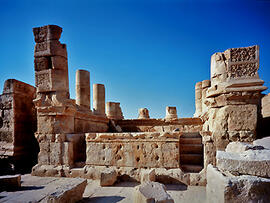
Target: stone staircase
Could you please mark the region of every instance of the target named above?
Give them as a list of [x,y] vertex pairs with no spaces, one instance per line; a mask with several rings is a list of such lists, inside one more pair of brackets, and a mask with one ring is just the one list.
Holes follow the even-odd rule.
[[180,165],[181,169],[185,172],[196,173],[200,172],[203,168],[203,149],[202,138],[198,131],[193,133],[183,133],[183,134],[180,138],[180,145],[179,149],[180,157]]

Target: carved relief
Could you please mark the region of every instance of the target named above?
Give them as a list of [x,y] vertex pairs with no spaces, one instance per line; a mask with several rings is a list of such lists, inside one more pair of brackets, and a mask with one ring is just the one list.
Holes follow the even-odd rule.
[[257,60],[256,59],[256,46],[253,46],[251,47],[235,48],[231,49],[231,61],[234,62],[251,61]]
[[230,78],[234,78],[247,77],[253,77],[257,76],[258,67],[256,63],[249,63],[247,64],[238,64],[232,65],[231,64],[230,69],[228,74]]

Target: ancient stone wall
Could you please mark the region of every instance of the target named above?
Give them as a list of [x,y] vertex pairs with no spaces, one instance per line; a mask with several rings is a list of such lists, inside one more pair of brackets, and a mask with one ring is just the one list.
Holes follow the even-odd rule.
[[202,130],[203,121],[199,118],[181,118],[172,121],[163,119],[128,119],[116,121],[116,124],[120,126],[124,132],[169,132],[173,131],[188,132],[198,132]]
[[32,100],[35,98],[35,93],[36,89],[32,86],[14,79],[10,79],[5,81],[3,93],[0,97],[0,108],[1,112],[0,117],[0,155],[12,157],[16,168],[26,169],[34,165],[37,161],[38,145],[36,139],[35,141],[34,133],[36,130],[36,111]]

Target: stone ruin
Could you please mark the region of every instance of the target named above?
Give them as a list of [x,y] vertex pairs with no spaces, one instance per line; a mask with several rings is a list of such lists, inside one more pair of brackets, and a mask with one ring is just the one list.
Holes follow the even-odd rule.
[[1,156],[16,159],[18,163],[22,160],[29,160],[32,170],[32,175],[39,176],[75,177],[94,179],[99,179],[107,168],[114,171],[109,173],[117,177],[112,180],[131,180],[141,182],[145,174],[154,169],[155,180],[164,183],[180,182],[189,185],[205,185],[207,181],[207,166],[216,167],[216,157],[217,151],[224,151],[228,144],[236,141],[251,143],[258,137],[263,137],[263,128],[269,124],[270,108],[270,96],[260,93],[267,89],[258,75],[259,63],[259,46],[227,49],[225,52],[213,54],[211,58],[211,79],[198,82],[195,86],[195,101],[196,111],[193,118],[178,118],[176,107],[166,107],[166,117],[162,119],[150,118],[148,109],[141,108],[137,119],[124,119],[120,104],[116,102],[105,102],[105,86],[101,84],[93,84],[93,107],[91,111],[90,90],[90,73],[85,70],[76,70],[76,100],[70,98],[69,92],[68,66],[66,45],[59,42],[63,29],[55,25],[48,25],[32,29],[35,39],[34,62],[36,87],[14,80],[6,80],[3,93],[0,97],[1,116],[0,121]]

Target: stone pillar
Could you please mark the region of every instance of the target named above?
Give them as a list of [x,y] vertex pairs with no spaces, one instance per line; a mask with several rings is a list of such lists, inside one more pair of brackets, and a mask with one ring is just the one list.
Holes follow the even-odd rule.
[[146,108],[140,108],[139,110],[139,114],[138,119],[149,119],[150,118],[148,109]]
[[206,99],[206,95],[207,91],[211,84],[211,81],[209,80],[203,80],[202,82],[201,97],[201,107],[202,109],[201,114],[202,114],[206,112],[207,112],[208,109],[206,104],[205,103]]
[[202,113],[202,82],[198,82],[197,84],[196,82],[195,89],[195,106],[196,110],[194,116],[195,117],[199,117]]
[[120,103],[118,102],[107,102],[106,105],[106,116],[110,119],[118,120],[123,119],[123,116],[122,111],[120,105]]
[[165,119],[170,119],[168,120],[173,119],[177,119],[178,117],[177,116],[177,112],[176,107],[171,107],[167,106],[166,109],[166,115]]
[[98,115],[105,116],[105,86],[102,84],[93,84],[93,111],[95,115]]
[[80,106],[86,107],[86,108],[90,109],[90,74],[88,71],[84,70],[77,70],[76,73],[76,104]]

